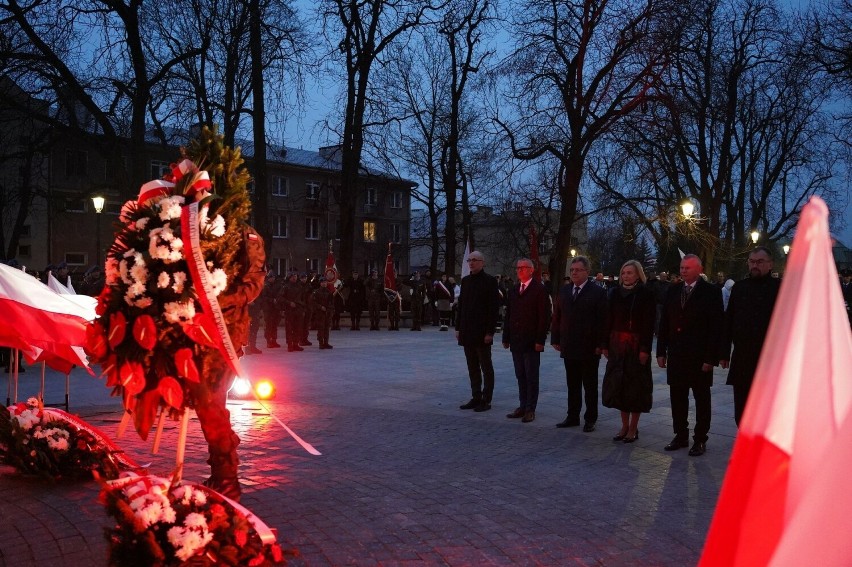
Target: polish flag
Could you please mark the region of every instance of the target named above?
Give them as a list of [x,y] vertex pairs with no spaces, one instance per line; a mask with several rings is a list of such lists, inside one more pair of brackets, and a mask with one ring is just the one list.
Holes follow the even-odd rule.
[[81,348],[85,343],[86,323],[94,318],[94,309],[89,310],[64,295],[57,294],[35,278],[20,270],[0,264],[0,311],[3,315],[0,327],[0,344],[22,351],[29,362],[45,361],[50,367],[65,373],[69,372],[74,364],[88,368],[87,360]]
[[324,275],[328,289],[333,293],[339,280],[339,274],[336,267],[335,258],[332,249],[332,244],[329,240],[329,249],[326,261]]
[[386,263],[384,271],[384,288],[396,291],[396,284],[395,271],[393,259],[392,255],[390,251],[390,244],[388,254],[386,259]]
[[816,196],[803,208],[787,264],[787,268],[723,486],[699,567],[775,565],[847,565],[852,552],[852,492],[846,489],[846,476],[852,468],[852,338],[831,250],[827,205]]

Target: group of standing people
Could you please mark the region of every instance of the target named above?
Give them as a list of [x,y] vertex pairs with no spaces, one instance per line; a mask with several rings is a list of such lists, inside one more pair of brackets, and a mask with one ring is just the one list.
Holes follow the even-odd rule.
[[[534,420],[539,391],[539,366],[549,332],[552,347],[559,352],[565,367],[567,391],[567,416],[555,427],[564,428],[583,425],[583,432],[594,432],[598,415],[598,373],[601,356],[607,360],[601,391],[601,405],[620,411],[621,425],[612,440],[630,444],[638,439],[640,414],[650,412],[653,402],[652,365],[655,333],[657,365],[665,370],[670,391],[674,439],[664,448],[669,451],[689,447],[689,394],[695,399],[696,420],[689,455],[704,455],[710,426],[713,367],[729,368],[728,383],[734,386],[735,420],[739,425],[781,281],[771,276],[772,253],[764,247],[755,248],[748,256],[749,276],[732,287],[727,312],[723,306],[721,289],[702,278],[702,260],[691,253],[682,258],[677,282],[666,285],[661,298],[660,287],[649,286],[641,263],[633,259],[621,266],[619,284],[608,289],[592,280],[589,260],[581,255],[572,259],[566,283],[551,297],[543,283],[533,277],[534,263],[525,257],[516,261],[517,283],[507,291],[501,343],[511,351],[518,388],[519,406],[506,417],[528,423]],[[456,333],[457,341],[465,350],[472,398],[459,409],[490,410],[495,381],[491,350],[498,327],[500,295],[496,278],[484,272],[485,258],[479,251],[469,254],[470,275],[462,279]]]

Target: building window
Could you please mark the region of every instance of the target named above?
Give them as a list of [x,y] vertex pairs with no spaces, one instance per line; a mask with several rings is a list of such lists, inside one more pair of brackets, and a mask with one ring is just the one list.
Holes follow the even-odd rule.
[[305,217],[305,238],[311,240],[319,240],[319,218],[315,217]]
[[376,242],[376,223],[372,221],[365,221],[363,224],[363,238],[364,242]]
[[120,213],[122,205],[121,203],[113,201],[106,201],[104,208],[103,213],[111,215],[118,216]]
[[278,276],[284,276],[288,271],[289,267],[287,262],[287,258],[276,257],[273,258],[270,266],[270,270]]
[[316,200],[319,198],[320,188],[319,184],[315,182],[310,181],[306,183],[306,199],[311,200]]
[[366,192],[366,197],[365,204],[368,205],[373,206],[377,204],[377,190],[374,188],[368,188]]
[[402,209],[402,192],[398,191],[391,192],[391,208],[398,209]]
[[280,176],[272,176],[272,196],[286,197],[288,196],[289,182],[288,178]]
[[306,263],[305,268],[307,273],[313,272],[317,272],[318,274],[319,268],[319,258],[306,258]]
[[30,236],[31,234],[31,225],[26,224],[21,227],[21,231],[20,236]]
[[272,234],[273,238],[289,238],[289,219],[287,215],[272,214]]
[[373,270],[374,270],[378,273],[381,273],[377,261],[372,260],[364,262],[364,274],[366,278],[370,277]]
[[84,266],[87,264],[86,257],[85,253],[78,253],[68,252],[65,254],[64,261],[70,266]]
[[165,174],[170,172],[171,167],[169,162],[161,160],[151,160],[150,165],[150,179],[154,180],[162,178]]
[[77,198],[65,198],[65,212],[84,213],[87,211],[87,199]]
[[31,254],[31,245],[19,245],[18,250],[18,256],[23,257],[29,257]]
[[88,153],[83,150],[66,149],[65,154],[66,164],[66,177],[77,176],[86,176],[88,171]]
[[401,243],[402,239],[401,238],[401,228],[400,224],[396,223],[392,223],[390,227],[391,229],[391,241],[394,243]]

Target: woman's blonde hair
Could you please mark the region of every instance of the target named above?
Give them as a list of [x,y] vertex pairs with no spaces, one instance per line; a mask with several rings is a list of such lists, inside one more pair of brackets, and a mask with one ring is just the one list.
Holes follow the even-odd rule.
[[647,280],[644,270],[640,262],[636,260],[629,260],[623,264],[619,272],[620,277],[621,272],[625,267],[630,266],[634,267],[639,277],[640,281],[644,284]]

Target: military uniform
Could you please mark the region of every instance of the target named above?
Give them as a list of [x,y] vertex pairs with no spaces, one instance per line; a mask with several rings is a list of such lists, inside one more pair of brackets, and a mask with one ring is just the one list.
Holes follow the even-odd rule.
[[407,283],[411,288],[411,295],[412,331],[421,331],[422,320],[424,313],[424,303],[427,298],[427,289],[426,282],[419,278],[419,274],[415,272],[415,276]]
[[373,271],[370,279],[366,282],[368,311],[370,322],[370,330],[379,330],[381,305],[384,294],[384,284],[382,280],[378,279],[377,272]]
[[[207,359],[207,366],[199,369],[208,379],[198,383],[188,383],[193,406],[209,449],[211,473],[205,484],[234,500],[239,500],[241,493],[237,476],[239,461],[236,450],[240,440],[231,427],[230,414],[226,407],[227,393],[233,379],[233,373],[225,359],[219,353]],[[242,267],[241,273],[231,281],[229,286],[218,298],[231,340],[237,349],[237,354],[242,355],[241,345],[247,344],[249,329],[249,305],[261,293],[265,276],[265,255],[263,241],[253,228],[246,226],[243,231],[243,244],[239,254],[239,260]]]
[[350,330],[360,330],[360,320],[363,309],[366,292],[365,286],[363,281],[357,278],[358,273],[353,270],[353,276],[343,285],[350,291],[347,300],[347,304],[351,319],[351,323]]
[[317,328],[317,339],[320,349],[329,349],[334,348],[329,343],[329,330],[334,310],[334,297],[332,293],[323,282],[312,293],[312,302],[314,309]]
[[297,274],[293,273],[288,277],[288,281],[284,286],[281,296],[281,303],[284,308],[285,316],[285,334],[288,347],[288,352],[300,351],[304,350],[299,344],[301,336],[301,325],[304,313],[304,308],[302,290],[302,286],[297,282]]

